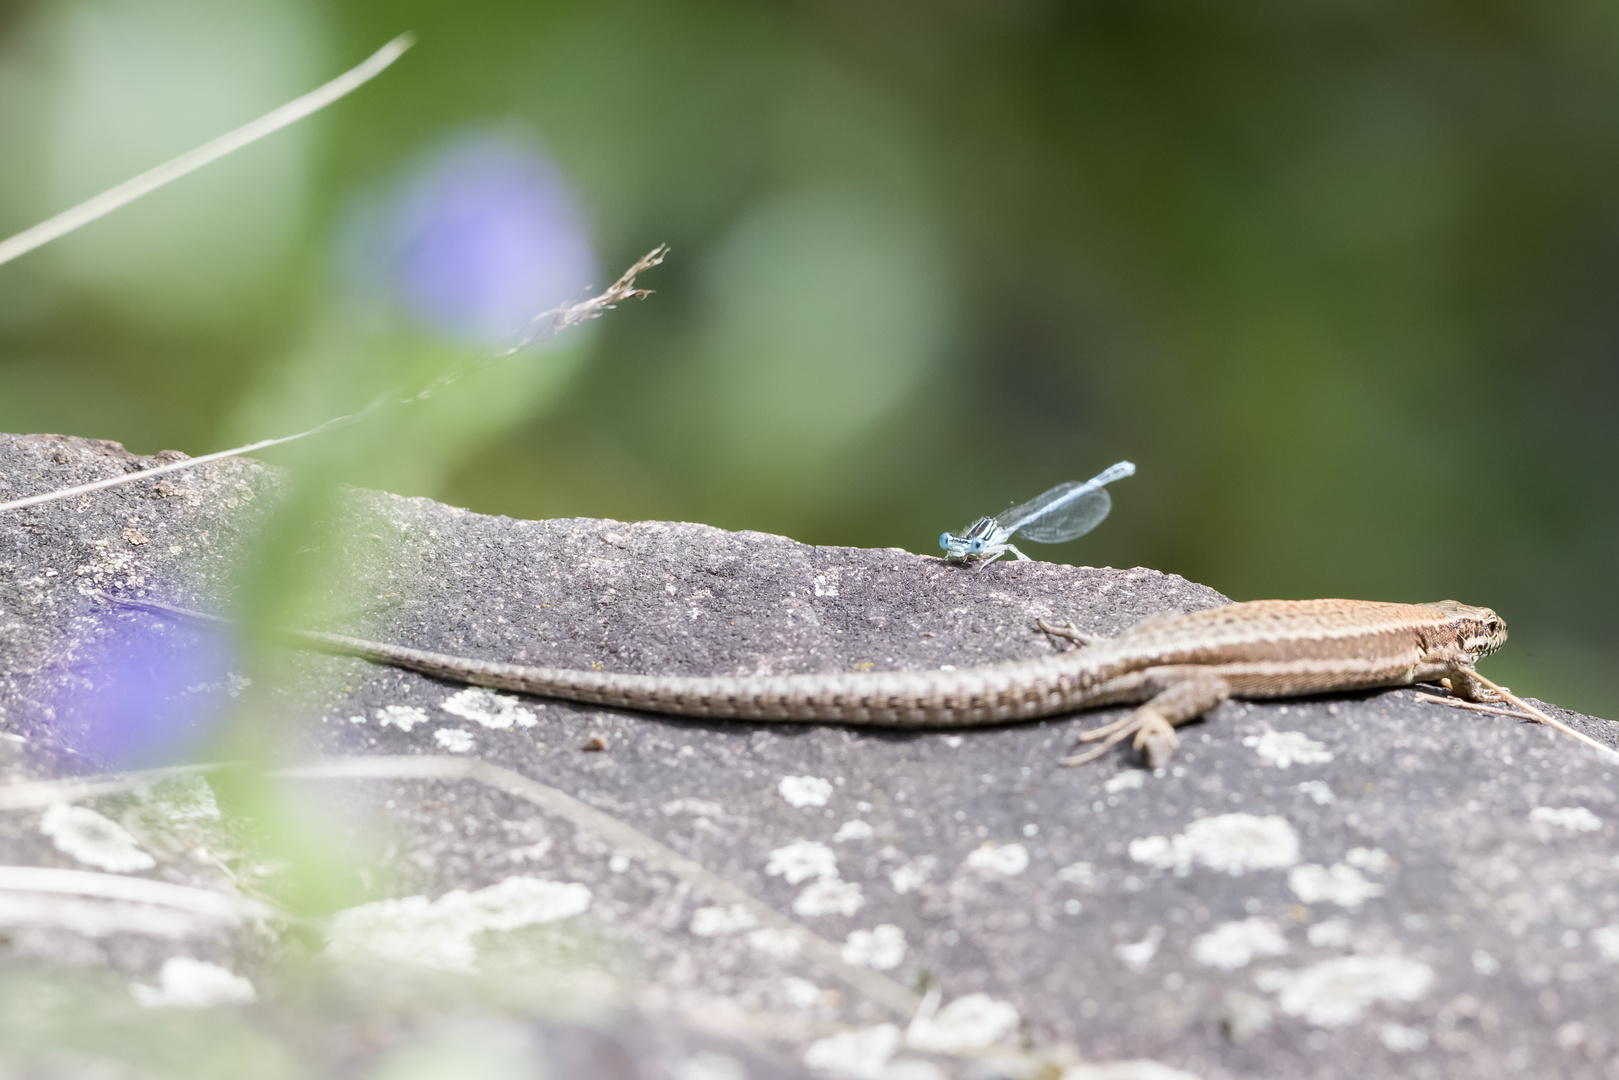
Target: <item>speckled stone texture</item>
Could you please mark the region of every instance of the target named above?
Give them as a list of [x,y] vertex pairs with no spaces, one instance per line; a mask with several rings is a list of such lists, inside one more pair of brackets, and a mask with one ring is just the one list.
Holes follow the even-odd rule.
[[[503,969],[524,947],[577,952],[614,987],[615,1008],[664,1024],[592,1028],[624,1076],[795,1076],[804,1058],[893,1077],[1014,1075],[1020,1059],[1069,1063],[1069,1078],[1178,1075],[1141,1065],[1108,1073],[1077,1064],[1148,1059],[1199,1078],[1619,1076],[1619,810],[1614,761],[1531,724],[1417,701],[1410,689],[1286,703],[1229,703],[1188,729],[1171,770],[1145,773],[1124,748],[1088,769],[1058,767],[1076,732],[1119,711],[976,731],[920,732],[688,721],[547,701],[462,694],[463,688],[350,659],[298,653],[258,659],[250,687],[227,662],[171,694],[165,754],[205,753],[200,734],[236,702],[279,717],[284,761],[375,755],[481,760],[549,786],[668,850],[660,857],[585,818],[469,779],[288,780],[342,834],[365,834],[354,901],[483,889],[520,876],[587,887],[588,911],[547,926],[473,936],[478,970]],[[1220,594],[1168,574],[1004,561],[976,571],[903,551],[809,547],[781,537],[686,524],[490,518],[423,500],[354,491],[339,521],[311,528],[306,552],[318,626],[476,658],[650,673],[772,673],[964,666],[1037,655],[1057,647],[1032,626],[1040,615],[1109,635],[1150,614],[1218,605]],[[286,477],[256,462],[232,461],[0,517],[0,763],[9,784],[158,762],[149,746],[96,733],[108,652],[135,640],[148,667],[200,662],[214,646],[197,630],[99,603],[97,587],[229,614],[237,582],[283,497]],[[75,966],[151,983],[167,957],[190,955],[264,980],[258,1010],[274,1010],[278,943],[246,928],[169,936],[21,924],[0,940],[13,971]],[[199,857],[198,828],[228,848],[232,821],[173,809],[185,799],[154,790],[80,800],[125,824],[157,865],[132,874],[226,889],[221,860]],[[0,436],[0,500],[151,466],[113,444],[51,436]],[[0,863],[88,868],[41,831],[42,807],[0,810]],[[677,867],[680,856],[833,946],[786,956],[752,910]],[[937,986],[960,1054],[894,1009]],[[277,868],[245,866],[234,879],[275,896]],[[1560,717],[1614,746],[1619,726],[1559,711]]]

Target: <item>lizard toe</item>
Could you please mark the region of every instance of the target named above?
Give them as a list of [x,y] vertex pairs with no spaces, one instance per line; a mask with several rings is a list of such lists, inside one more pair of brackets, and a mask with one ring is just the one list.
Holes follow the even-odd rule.
[[1151,769],[1165,768],[1180,743],[1172,725],[1164,718],[1154,715],[1147,715],[1143,720],[1134,740],[1133,745]]

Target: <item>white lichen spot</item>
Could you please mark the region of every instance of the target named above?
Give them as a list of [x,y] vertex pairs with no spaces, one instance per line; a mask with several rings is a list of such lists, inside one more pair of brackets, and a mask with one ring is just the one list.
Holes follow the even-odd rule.
[[1393,861],[1387,853],[1379,848],[1352,847],[1346,854],[1344,860],[1349,865],[1371,873],[1386,873],[1394,866]]
[[903,962],[907,949],[904,933],[898,926],[891,924],[880,924],[871,930],[856,930],[849,934],[840,954],[846,964],[869,967],[881,971],[893,970]]
[[1336,801],[1336,796],[1327,783],[1319,780],[1301,782],[1295,789],[1310,798],[1317,805],[1330,805]]
[[1061,1074],[1058,1080],[1202,1080],[1197,1075],[1147,1059],[1133,1059],[1106,1063],[1091,1063],[1070,1065]]
[[1123,791],[1140,788],[1144,785],[1146,773],[1141,770],[1132,770],[1115,775],[1103,783],[1104,791],[1109,794],[1116,794]]
[[1295,865],[1300,857],[1297,833],[1286,819],[1273,815],[1262,817],[1245,813],[1233,813],[1200,819],[1189,824],[1183,833],[1171,837],[1151,836],[1131,841],[1129,854],[1136,861],[1183,875],[1196,865],[1238,876],[1250,870],[1279,869]]
[[150,869],[156,865],[155,859],[139,847],[134,837],[123,827],[91,809],[57,803],[46,810],[40,824],[41,833],[50,838],[58,850],[81,862],[110,872],[121,873]]
[[533,727],[538,721],[531,709],[524,707],[519,699],[480,687],[469,687],[444,700],[440,706],[447,712],[491,729],[509,729],[513,727]]
[[1100,879],[1092,863],[1083,861],[1071,864],[1058,870],[1056,876],[1058,880],[1066,883],[1084,887],[1090,887],[1096,885]]
[[805,1052],[804,1063],[811,1068],[856,1080],[878,1080],[900,1045],[900,1031],[894,1024],[881,1024],[870,1028],[845,1031],[813,1042]]
[[726,907],[702,907],[695,911],[690,923],[690,933],[700,937],[712,937],[737,933],[757,927],[758,919],[742,904],[734,904]]
[[815,575],[812,581],[814,595],[820,597],[835,597],[840,595],[836,581],[830,579],[825,575]]
[[906,1044],[911,1049],[928,1053],[961,1054],[982,1050],[1000,1041],[1017,1030],[1020,1022],[1019,1013],[1013,1005],[981,993],[974,993],[956,999],[930,1016],[919,1016],[912,1021],[906,1033]]
[[906,864],[889,873],[890,881],[896,893],[903,895],[921,888],[931,877],[932,859],[921,859]]
[[1128,846],[1128,851],[1133,860],[1146,864],[1158,869],[1172,869],[1179,875],[1189,871],[1191,863],[1191,854],[1183,835],[1170,836],[1152,835],[1132,840]]
[[796,808],[825,806],[834,790],[831,782],[823,778],[811,776],[788,776],[781,779],[778,785],[778,792],[788,804]]
[[1619,964],[1619,924],[1612,924],[1593,930],[1590,935],[1590,940],[1595,946],[1602,959],[1610,963]]
[[1284,769],[1295,763],[1303,765],[1323,763],[1333,760],[1333,754],[1325,745],[1310,738],[1306,733],[1298,731],[1268,731],[1258,736],[1250,736],[1243,739],[1243,745],[1255,749],[1262,760]]
[[782,980],[781,995],[784,1002],[793,1008],[806,1009],[819,1005],[823,999],[822,990],[814,983],[803,978],[788,977]]
[[1138,970],[1145,968],[1156,954],[1163,936],[1162,928],[1154,927],[1145,938],[1138,942],[1125,943],[1115,946],[1113,952],[1118,959],[1133,969]]
[[941,1067],[933,1062],[919,1059],[895,1058],[885,1069],[882,1075],[882,1080],[951,1080]]
[[875,835],[875,830],[869,823],[858,820],[851,820],[843,824],[833,837],[833,842],[870,839]]
[[[555,842],[549,837],[543,837],[532,844],[509,850],[506,854],[507,859],[514,862],[532,861],[537,862],[544,860],[552,850]],[[609,869],[615,873],[622,873],[628,866],[628,861],[623,855],[614,855],[609,862]],[[615,866],[616,862],[623,859],[623,866]]]
[[803,945],[800,936],[793,931],[775,928],[762,928],[748,933],[746,940],[751,948],[778,959],[788,959],[799,954]]
[[1590,810],[1584,807],[1571,807],[1561,808],[1537,807],[1529,814],[1532,820],[1541,821],[1575,831],[1596,831],[1602,828],[1602,820]]
[[1198,963],[1228,971],[1236,970],[1246,966],[1258,957],[1271,957],[1285,955],[1289,950],[1288,943],[1272,922],[1263,919],[1252,918],[1239,922],[1227,922],[1194,940],[1191,954]]
[[507,931],[569,918],[587,910],[591,899],[590,890],[582,884],[557,882],[515,875],[497,884],[474,892],[454,890],[433,901],[419,895],[370,903],[338,912],[332,919],[327,934],[327,956],[340,962],[365,957],[446,970],[471,971],[476,964],[475,936],[488,931]]
[[1367,880],[1357,868],[1338,862],[1329,868],[1314,864],[1306,864],[1293,868],[1288,875],[1288,886],[1303,903],[1331,902],[1350,910],[1358,910],[1365,901],[1383,894],[1385,888],[1380,884]]
[[1302,1017],[1309,1023],[1325,1027],[1341,1026],[1359,1021],[1368,1007],[1381,1002],[1414,1002],[1425,995],[1433,982],[1434,972],[1428,965],[1408,958],[1385,956],[1349,956],[1330,960],[1296,971],[1270,971],[1261,973],[1256,981],[1262,990],[1279,994],[1278,1005],[1286,1015]]
[[860,884],[831,879],[818,881],[805,888],[793,902],[792,909],[798,915],[808,917],[833,914],[853,916],[864,903]]
[[160,970],[157,986],[134,982],[129,989],[138,1004],[147,1008],[178,1008],[201,1009],[220,1006],[251,1004],[257,1000],[256,990],[251,981],[219,965],[182,956],[167,958]]
[[1006,876],[1020,875],[1029,866],[1029,856],[1027,850],[1022,844],[1014,843],[999,845],[992,842],[986,842],[967,856],[966,866],[982,873]]
[[747,1071],[739,1061],[727,1055],[712,1051],[701,1051],[677,1062],[672,1069],[672,1080],[748,1080]]
[[680,798],[663,803],[660,808],[661,812],[669,817],[681,814],[689,814],[696,817],[718,818],[724,813],[723,805],[713,801],[691,798]]
[[402,705],[390,705],[376,709],[376,716],[381,727],[393,726],[408,733],[415,725],[428,723],[428,717],[424,709],[416,706]]
[[1421,1028],[1405,1026],[1393,1023],[1385,1023],[1380,1030],[1380,1040],[1387,1049],[1395,1053],[1407,1053],[1418,1052],[1426,1048],[1429,1042],[1428,1034]]
[[1330,919],[1310,926],[1307,931],[1307,940],[1311,946],[1323,948],[1341,948],[1349,946],[1353,937],[1353,924],[1344,919]]
[[474,735],[462,729],[440,728],[435,730],[434,735],[435,742],[442,748],[451,753],[467,753],[474,749],[475,744]]
[[826,879],[835,879],[839,876],[834,852],[827,845],[817,841],[800,839],[770,852],[766,868],[767,875],[784,877],[788,884],[795,885],[811,878]]

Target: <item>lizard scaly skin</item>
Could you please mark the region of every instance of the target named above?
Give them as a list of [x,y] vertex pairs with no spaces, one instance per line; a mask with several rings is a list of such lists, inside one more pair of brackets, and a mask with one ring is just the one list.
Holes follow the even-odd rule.
[[[1417,605],[1328,599],[1237,603],[1184,615],[1152,617],[1113,638],[1097,639],[1068,628],[1041,627],[1083,643],[1084,647],[1049,656],[967,669],[762,676],[665,676],[525,666],[464,658],[329,633],[293,630],[291,640],[301,647],[357,657],[460,683],[602,705],[692,717],[902,727],[960,727],[1032,720],[1110,704],[1144,703],[1127,718],[1086,734],[1085,740],[1106,739],[1100,748],[1068,762],[1089,760],[1119,740],[1134,733],[1136,746],[1154,766],[1166,761],[1178,743],[1172,728],[1210,710],[1228,697],[1273,698],[1404,685],[1447,678],[1456,695],[1467,700],[1494,700],[1473,675],[1473,664],[1506,642],[1506,626],[1493,610],[1446,601]],[[221,622],[212,616],[151,602],[109,598],[124,606],[194,621]]]

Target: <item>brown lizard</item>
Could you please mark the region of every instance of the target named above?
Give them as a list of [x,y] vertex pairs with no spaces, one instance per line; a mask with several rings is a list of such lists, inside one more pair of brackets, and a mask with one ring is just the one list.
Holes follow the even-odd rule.
[[[1189,614],[1151,617],[1113,638],[1100,638],[1040,621],[1041,630],[1075,641],[1083,647],[1048,656],[967,669],[762,676],[665,676],[523,666],[447,655],[330,633],[292,630],[290,637],[298,647],[354,656],[456,682],[547,697],[675,715],[746,720],[883,726],[958,727],[1033,720],[1111,704],[1139,703],[1130,715],[1080,736],[1100,745],[1063,763],[1081,765],[1133,734],[1134,745],[1153,768],[1165,763],[1179,744],[1174,728],[1213,709],[1230,696],[1254,700],[1445,681],[1455,698],[1468,702],[1499,701],[1505,691],[1477,674],[1473,665],[1505,644],[1507,627],[1493,610],[1448,601],[1414,604],[1327,599],[1236,603]],[[105,597],[120,605],[192,621],[222,623],[217,617],[148,601]],[[1592,742],[1535,710],[1537,717]]]

